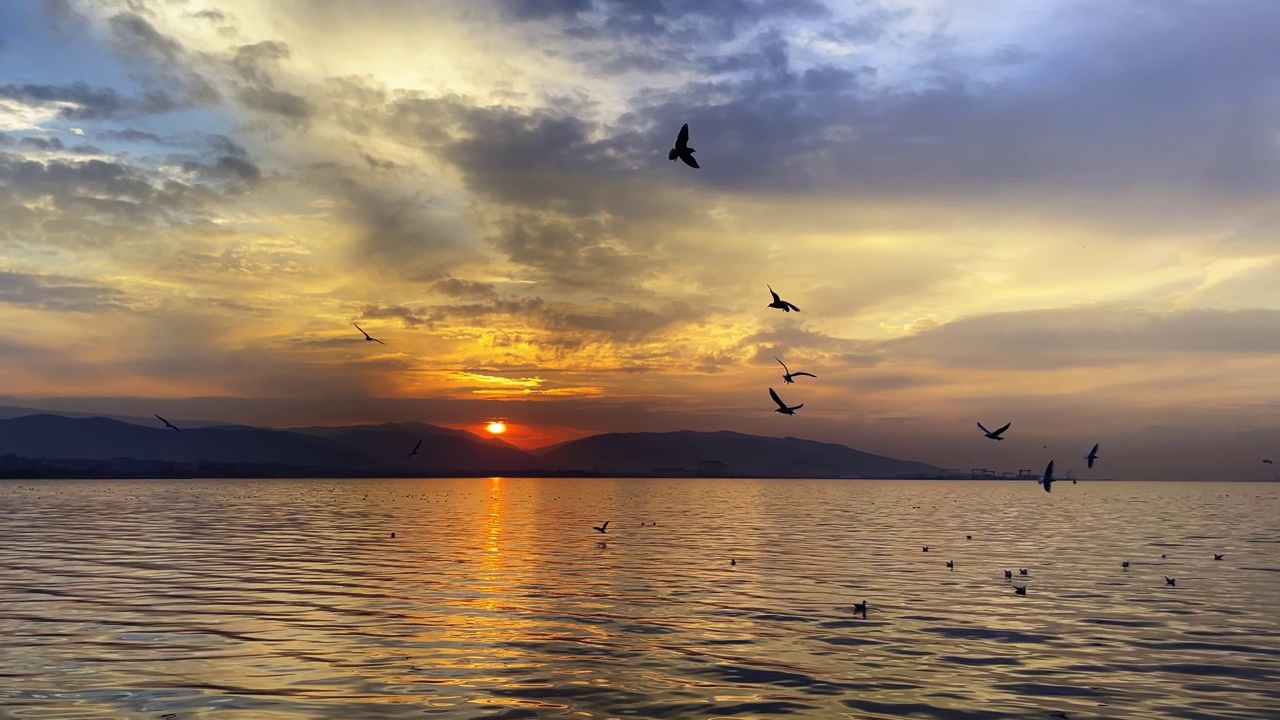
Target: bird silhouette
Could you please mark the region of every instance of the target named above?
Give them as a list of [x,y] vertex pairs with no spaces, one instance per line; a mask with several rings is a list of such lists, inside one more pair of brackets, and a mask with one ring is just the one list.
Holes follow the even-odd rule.
[[1264,459],[1261,461],[1265,464],[1273,464],[1273,461],[1270,459]]
[[162,417],[157,414],[154,416],[161,420],[165,427],[170,428],[180,433],[183,432],[179,428],[175,426],[166,419]]
[[954,562],[949,560],[947,561],[946,562],[946,566],[949,570],[954,571]]
[[1083,456],[1087,461],[1088,468],[1092,469],[1095,461],[1098,456],[1097,452],[1100,445],[1096,443],[1090,451]]
[[987,438],[995,440],[1003,440],[1002,434],[1011,426],[1011,422],[1007,423],[1003,426],[994,431],[989,430],[978,421],[977,425]]
[[1029,575],[1029,570],[1027,569],[1019,569],[1019,575],[1021,576],[1025,576]]
[[1218,554],[1214,553],[1214,559],[1215,561],[1219,561],[1223,560],[1224,556],[1224,554]]
[[803,407],[803,403],[795,406],[788,406],[782,401],[773,388],[769,388],[769,392],[771,397],[779,407],[775,411],[783,414],[794,415],[794,411]]
[[419,450],[422,443],[422,439],[419,439],[414,447],[405,457],[408,458],[419,454]]
[[772,301],[767,307],[780,309],[786,312],[792,312],[790,311],[800,312],[800,309],[795,305],[781,299],[779,295],[767,284],[767,286],[772,296]]
[[1129,569],[1130,565],[1130,561],[1125,560],[1127,561],[1122,561],[1122,569],[1127,570]]
[[1054,463],[1051,459],[1046,467],[1044,474],[1037,482],[1043,486],[1046,492],[1051,492],[1051,486],[1054,481],[1053,474],[1053,469]]
[[1011,570],[1006,569],[1005,571],[1004,569],[1004,575],[1005,579],[1011,579],[1013,574]]
[[1022,595],[1027,595],[1027,590],[1026,586],[1014,586],[1015,594]]
[[868,604],[866,600],[865,600],[860,603],[855,603],[853,607],[853,612],[856,614],[861,613],[863,619],[865,620],[867,616],[867,608]]
[[785,363],[776,357],[774,358],[781,364],[784,369],[784,374],[783,378],[785,383],[790,384],[794,382],[792,378],[799,376],[805,376],[812,377],[816,379],[816,375],[808,372],[796,372],[794,373],[790,372]]
[[1176,586],[1176,579],[1165,576],[1166,584],[1169,586]]
[[376,342],[380,344],[385,344],[384,342],[378,339],[371,336],[366,332],[357,324],[353,323],[354,326],[363,334],[366,341]]
[[731,566],[736,566],[736,559],[732,559],[731,557]]
[[971,535],[966,535],[966,540],[972,540],[972,535],[970,534]]
[[610,521],[606,521],[600,526],[593,526],[593,529],[601,533],[605,533],[607,531],[607,527]]
[[395,537],[396,539],[396,534],[393,530],[390,534],[390,537],[394,539]]
[[688,123],[681,126],[674,146],[669,152],[669,160],[674,161],[678,158],[683,161],[686,165],[696,169],[701,168],[693,156],[696,150],[688,146],[689,134]]
[[930,546],[926,546],[928,545],[922,547],[922,552],[928,552],[930,548]]

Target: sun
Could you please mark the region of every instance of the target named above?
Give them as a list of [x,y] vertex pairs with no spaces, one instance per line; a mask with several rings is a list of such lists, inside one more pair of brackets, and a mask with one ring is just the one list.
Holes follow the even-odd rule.
[[496,435],[506,432],[507,426],[505,422],[501,420],[494,420],[489,422],[488,422],[485,429],[490,433]]

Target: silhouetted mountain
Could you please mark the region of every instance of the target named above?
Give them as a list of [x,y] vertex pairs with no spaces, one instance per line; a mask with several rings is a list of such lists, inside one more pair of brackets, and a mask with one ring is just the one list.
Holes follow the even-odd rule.
[[316,426],[283,428],[290,431],[331,438],[358,430],[376,430],[411,434],[421,438],[434,435],[440,435],[463,438],[481,443],[514,449],[519,449],[493,435],[484,436],[464,430],[416,422],[386,422],[388,423],[335,426]]
[[355,470],[371,470],[377,465],[360,454],[314,437],[284,431],[231,425],[184,429],[180,434],[169,429],[148,427],[102,417],[71,418],[47,414],[0,420],[0,454],[11,454],[31,458],[108,460],[118,458],[179,462],[268,463],[349,468]]
[[[533,468],[538,464],[534,456],[497,439],[485,439],[469,432],[419,423],[406,422],[367,426],[354,426],[325,429],[338,431],[326,436],[331,442],[391,465],[419,472],[443,473],[451,471],[466,472],[509,472]],[[405,457],[419,439],[423,442],[418,454],[410,458]]]
[[656,468],[666,468],[668,473],[680,468],[690,475],[697,474],[700,461],[718,461],[724,463],[727,474],[778,477],[894,477],[900,475],[935,475],[940,469],[924,463],[900,460],[855,450],[840,444],[818,442],[790,437],[780,438],[748,435],[729,431],[711,432],[678,431],[663,433],[611,433],[592,436],[560,444],[539,453],[539,465],[549,470],[581,469],[614,474],[649,474]]

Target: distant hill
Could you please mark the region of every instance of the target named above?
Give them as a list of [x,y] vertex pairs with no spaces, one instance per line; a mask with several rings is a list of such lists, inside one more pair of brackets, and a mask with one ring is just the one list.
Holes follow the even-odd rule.
[[[528,453],[495,438],[486,438],[464,431],[418,423],[279,429],[231,425],[184,427],[182,432],[105,417],[71,417],[41,413],[0,420],[0,473],[9,476],[94,476],[127,477],[136,472],[148,477],[174,473],[277,476],[399,476],[523,474],[697,475],[700,461],[718,461],[707,474],[777,477],[893,477],[903,475],[938,475],[939,469],[930,465],[871,454],[840,445],[793,438],[762,437],[732,432],[609,433],[578,439]],[[423,443],[416,456],[405,457],[420,438]]]
[[[487,439],[465,431],[412,422],[331,428],[308,428],[301,430],[321,436],[341,447],[356,451],[386,464],[412,471],[449,472],[509,472],[534,468],[538,462],[534,456],[498,439]],[[420,438],[423,443],[417,455],[410,458],[405,457]]]
[[336,467],[367,471],[378,465],[361,454],[335,445],[320,438],[285,431],[230,425],[184,429],[181,433],[165,428],[152,428],[103,417],[73,418],[49,414],[40,414],[0,420],[0,454],[12,454],[28,458],[107,460],[125,458],[179,462],[201,462],[279,464]]
[[900,475],[936,475],[940,469],[921,462],[905,461],[855,450],[843,445],[813,441],[790,437],[780,438],[748,435],[729,431],[709,432],[677,431],[662,433],[610,433],[592,436],[552,446],[539,453],[539,465],[549,470],[576,469],[616,474],[648,474],[656,468],[666,468],[669,473],[680,467],[691,475],[697,471],[699,462],[713,460],[724,463],[728,474],[776,477],[894,477]]

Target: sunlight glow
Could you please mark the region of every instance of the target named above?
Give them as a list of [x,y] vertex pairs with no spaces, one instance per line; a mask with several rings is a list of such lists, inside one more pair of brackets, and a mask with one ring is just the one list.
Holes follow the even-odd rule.
[[489,421],[486,427],[487,432],[497,435],[506,432],[507,428],[506,423],[500,420]]

